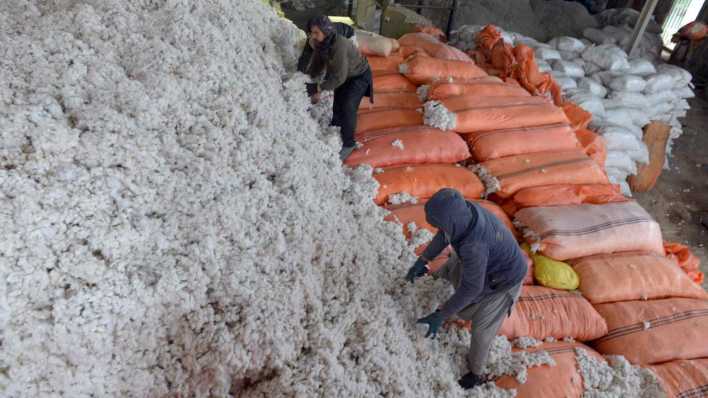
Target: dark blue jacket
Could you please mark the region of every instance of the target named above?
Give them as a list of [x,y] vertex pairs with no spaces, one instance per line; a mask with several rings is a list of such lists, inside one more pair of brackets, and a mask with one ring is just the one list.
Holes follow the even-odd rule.
[[429,223],[439,229],[436,235],[423,253],[423,257],[428,260],[434,259],[450,243],[461,260],[463,266],[460,283],[453,295],[440,309],[445,318],[457,313],[469,305],[478,302],[487,295],[508,289],[518,284],[524,279],[527,272],[526,261],[517,242],[507,227],[491,213],[483,207],[465,200],[457,190],[445,188],[436,193],[425,205],[426,218]]

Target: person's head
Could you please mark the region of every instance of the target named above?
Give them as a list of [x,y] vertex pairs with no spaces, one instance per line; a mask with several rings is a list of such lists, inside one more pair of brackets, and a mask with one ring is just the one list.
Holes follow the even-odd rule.
[[434,227],[442,231],[446,236],[448,240],[455,240],[467,229],[472,219],[471,213],[463,196],[457,190],[449,188],[443,188],[433,195],[424,207],[427,222]]
[[326,38],[337,32],[333,24],[330,20],[325,14],[321,16],[315,17],[309,20],[307,24],[307,33],[315,42],[320,43],[324,42]]

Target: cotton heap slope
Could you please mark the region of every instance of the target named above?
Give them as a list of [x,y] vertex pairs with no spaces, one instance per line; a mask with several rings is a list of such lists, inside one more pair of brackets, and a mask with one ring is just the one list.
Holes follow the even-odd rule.
[[422,338],[413,321],[433,310],[447,292],[431,280],[411,288],[402,278],[414,258],[397,225],[384,223],[382,211],[371,202],[376,187],[369,168],[344,173],[336,153],[339,144],[309,116],[302,78],[290,73],[297,55],[295,28],[256,0],[84,0],[6,0],[0,3],[0,221],[4,228],[0,252],[0,393],[2,397],[177,396],[463,396],[455,381],[463,367],[466,333],[446,333],[434,344]]

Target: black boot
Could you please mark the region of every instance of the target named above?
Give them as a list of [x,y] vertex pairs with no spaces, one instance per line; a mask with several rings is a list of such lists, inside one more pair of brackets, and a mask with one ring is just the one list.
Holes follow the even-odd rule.
[[479,385],[483,384],[483,379],[479,376],[473,373],[474,372],[469,372],[463,376],[459,381],[458,379],[458,384],[464,389],[471,389]]

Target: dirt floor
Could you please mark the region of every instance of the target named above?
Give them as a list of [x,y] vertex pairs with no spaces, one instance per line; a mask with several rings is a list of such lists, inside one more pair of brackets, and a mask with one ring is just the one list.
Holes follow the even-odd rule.
[[[679,242],[688,245],[701,260],[701,270],[708,275],[708,131],[708,104],[703,93],[698,93],[697,97],[691,100],[691,109],[683,120],[684,134],[675,141],[670,162],[671,170],[664,170],[655,188],[647,193],[635,194],[636,199],[652,214],[661,225],[665,240]],[[708,281],[703,285],[708,289]]]

